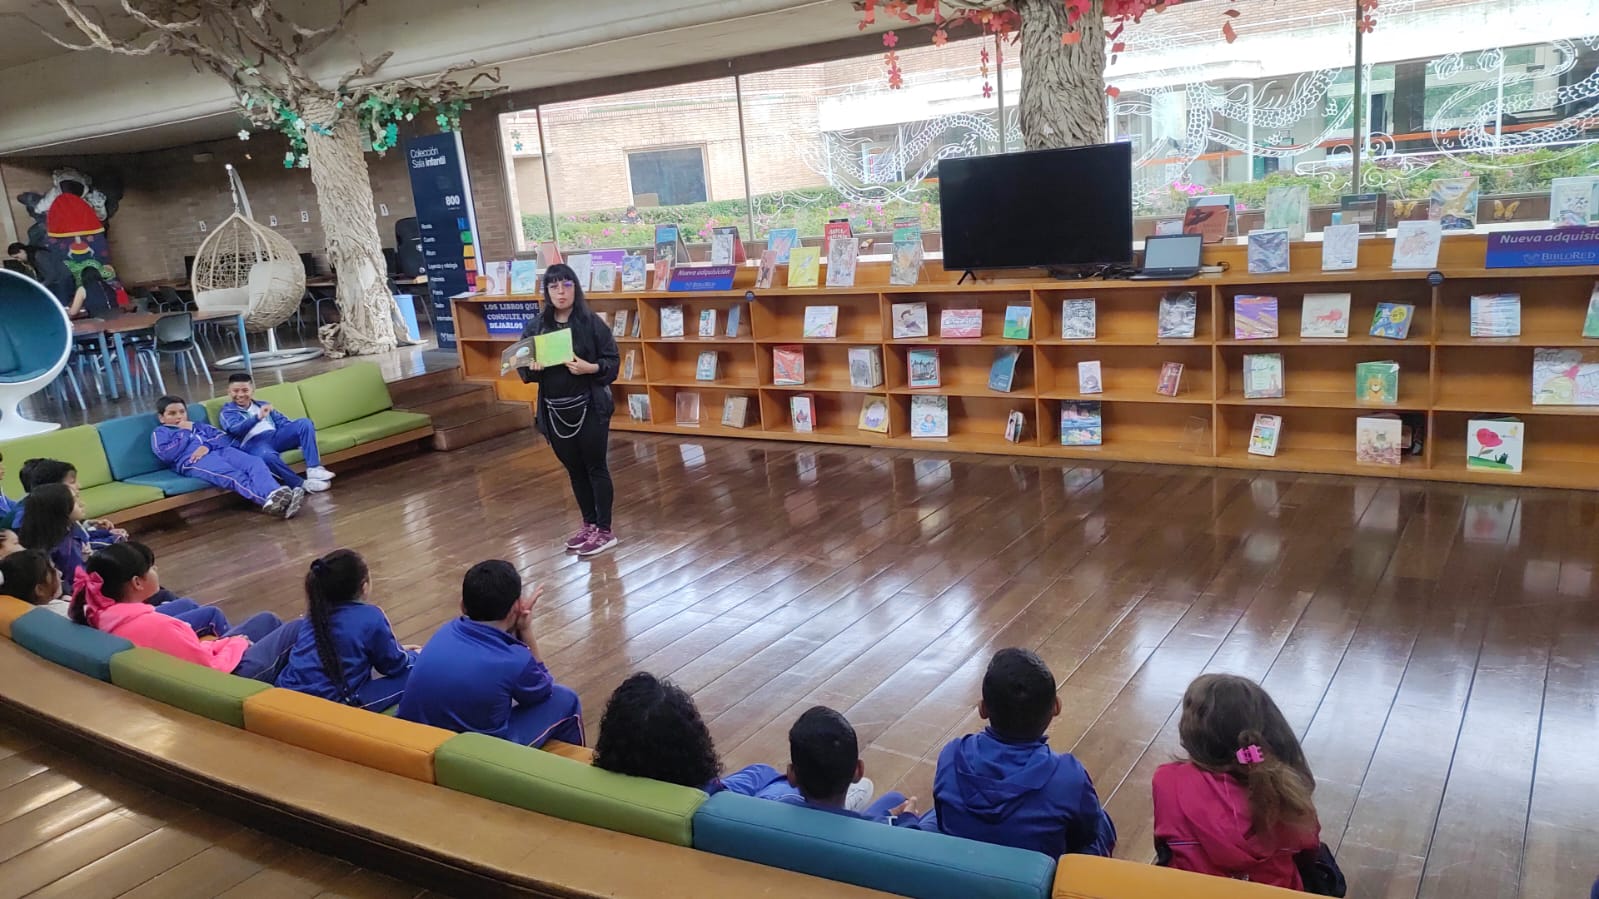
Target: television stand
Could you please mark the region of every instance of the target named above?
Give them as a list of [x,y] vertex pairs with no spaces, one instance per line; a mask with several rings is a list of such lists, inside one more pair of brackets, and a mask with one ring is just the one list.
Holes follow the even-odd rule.
[[975,283],[977,283],[979,279],[974,270],[970,269],[966,269],[957,282],[957,286],[964,284],[968,277]]

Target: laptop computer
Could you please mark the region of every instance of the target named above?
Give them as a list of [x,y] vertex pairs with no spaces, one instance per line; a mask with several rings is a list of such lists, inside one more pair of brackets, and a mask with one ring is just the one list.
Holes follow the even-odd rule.
[[1131,277],[1136,280],[1180,280],[1193,277],[1199,272],[1202,235],[1196,234],[1149,236],[1145,242],[1145,252],[1142,269]]

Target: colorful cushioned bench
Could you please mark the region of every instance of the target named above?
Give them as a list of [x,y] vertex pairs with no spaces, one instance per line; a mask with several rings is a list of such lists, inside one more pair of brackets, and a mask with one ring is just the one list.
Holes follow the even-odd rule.
[[[154,454],[151,438],[158,424],[157,415],[147,412],[103,421],[95,426],[110,466],[111,474],[117,481],[160,489],[166,498],[215,489],[205,481],[180,475],[173,471]],[[188,407],[189,416],[192,421],[207,422],[206,410],[199,404],[191,403]]]
[[[257,401],[269,404],[292,421],[308,417],[298,383],[289,382],[258,387],[254,394]],[[327,434],[319,430],[317,436],[318,449],[322,455],[329,456],[355,447],[355,441],[351,438]],[[211,423],[219,423],[222,407],[232,400],[225,396],[207,399],[201,404],[209,414]],[[303,456],[299,449],[291,449],[280,454],[287,464],[293,465],[303,462]]]
[[453,732],[362,710],[286,689],[272,688],[254,694],[243,700],[244,729],[319,753],[425,782],[434,783],[434,753],[443,744],[456,736]]
[[133,644],[126,639],[74,623],[65,617],[43,608],[35,608],[12,621],[10,633],[11,639],[19,645],[48,660],[103,681],[111,682],[111,658],[118,653],[133,649]]
[[316,427],[319,437],[325,435],[331,440],[350,440],[357,446],[404,434],[431,429],[431,418],[425,414],[396,411],[378,365],[360,362],[299,381],[300,395],[308,416]]
[[269,684],[210,669],[148,648],[136,647],[114,655],[110,661],[111,682],[119,687],[195,714],[239,728],[245,728],[244,703],[251,696],[272,688]]
[[1186,899],[1289,899],[1306,895],[1296,891],[1221,877],[1199,874],[1121,860],[1081,855],[1067,855],[1060,859],[1056,871],[1052,899],[1166,899],[1171,896]]
[[69,462],[76,467],[81,495],[88,518],[98,518],[129,508],[163,499],[164,492],[157,487],[116,482],[113,478],[110,465],[97,429],[92,426],[81,426],[9,440],[0,448],[8,461],[4,478],[0,482],[0,491],[11,497],[22,497],[20,470],[24,461],[31,458],[50,458]]
[[22,616],[35,610],[37,608],[28,603],[10,596],[0,595],[0,636],[12,637],[11,631],[13,622]]

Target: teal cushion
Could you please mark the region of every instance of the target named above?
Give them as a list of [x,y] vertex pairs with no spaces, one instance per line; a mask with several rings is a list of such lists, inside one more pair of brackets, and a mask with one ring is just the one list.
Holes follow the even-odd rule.
[[461,734],[445,742],[434,753],[435,778],[438,785],[567,820],[685,846],[691,845],[693,812],[706,800],[701,790],[651,780],[620,775],[535,749],[481,734]]
[[213,487],[209,483],[195,478],[180,475],[169,470],[129,477],[126,482],[133,485],[153,487],[160,490],[168,497],[196,492]]
[[87,517],[92,519],[112,515],[117,512],[162,499],[166,495],[160,487],[132,483],[112,482],[81,490],[81,497],[84,503]]
[[114,480],[98,432],[93,426],[86,425],[12,439],[0,444],[0,452],[7,461],[4,478],[0,480],[0,493],[15,497],[23,495],[19,476],[23,461],[32,458],[49,458],[69,462],[77,468],[79,487],[85,489],[109,483]]
[[[112,476],[119,481],[132,481],[135,477],[156,472],[169,472],[168,467],[152,452],[151,437],[158,424],[158,418],[150,412],[106,420],[95,426],[107,458]],[[190,419],[203,421],[204,410],[200,404],[189,404]]]
[[319,430],[347,423],[390,409],[392,402],[379,367],[375,363],[360,362],[299,381],[300,395],[308,415]]
[[110,659],[115,655],[133,648],[133,644],[124,638],[104,633],[89,627],[75,624],[58,614],[42,607],[21,616],[12,623],[12,638],[14,642],[39,656],[108,683],[111,679]]
[[194,664],[154,650],[137,647],[113,656],[110,662],[110,681],[119,687],[195,714],[239,728],[244,728],[243,704],[245,699],[271,687],[268,683],[236,676]]
[[858,818],[724,792],[712,797],[697,810],[693,823],[693,844],[696,849],[873,889],[927,899],[1050,899],[1056,862],[1045,854],[863,820]]
[[433,420],[426,414],[390,410],[373,414],[357,420],[318,431],[318,447],[324,452],[331,452],[324,448],[324,437],[330,441],[351,441],[353,446],[368,443],[401,433],[431,426]]

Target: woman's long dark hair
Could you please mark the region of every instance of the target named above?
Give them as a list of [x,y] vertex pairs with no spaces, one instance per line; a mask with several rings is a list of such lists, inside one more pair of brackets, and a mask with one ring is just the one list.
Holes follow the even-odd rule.
[[553,279],[558,280],[567,279],[573,282],[573,303],[569,317],[569,325],[578,320],[585,320],[595,315],[587,305],[583,286],[572,268],[564,263],[551,264],[546,270],[542,287],[543,297],[540,314],[540,333],[546,333],[556,329],[556,309],[550,299],[549,281]]
[[70,487],[58,483],[42,485],[32,490],[23,500],[23,520],[18,529],[18,539],[24,547],[48,553],[52,551],[66,539],[73,529],[72,513],[77,499]]
[[[1181,744],[1193,763],[1204,769],[1231,777],[1247,790],[1254,832],[1268,839],[1282,827],[1303,831],[1315,827],[1316,812],[1312,797],[1315,782],[1296,735],[1273,700],[1261,686],[1248,678],[1226,674],[1209,674],[1195,679],[1185,693],[1179,727]],[[1238,758],[1239,750],[1256,745],[1264,759],[1247,765]]]
[[629,676],[612,694],[603,713],[592,765],[609,771],[703,789],[721,773],[721,765],[711,737],[691,697],[680,688],[643,671]]
[[338,549],[312,562],[304,582],[308,605],[308,619],[311,625],[319,659],[329,680],[336,689],[341,701],[348,703],[352,700],[347,679],[332,637],[331,616],[334,607],[360,600],[362,586],[368,580],[368,568],[362,557],[351,549]]

